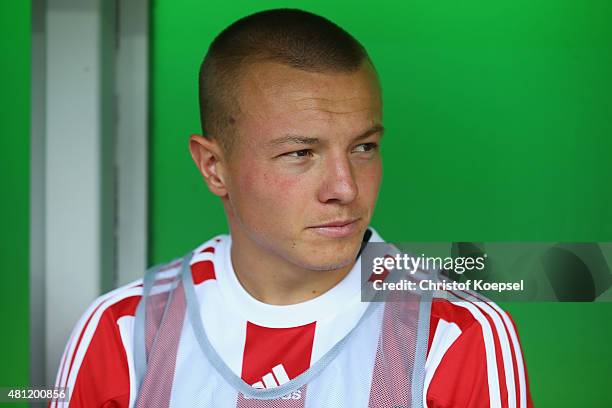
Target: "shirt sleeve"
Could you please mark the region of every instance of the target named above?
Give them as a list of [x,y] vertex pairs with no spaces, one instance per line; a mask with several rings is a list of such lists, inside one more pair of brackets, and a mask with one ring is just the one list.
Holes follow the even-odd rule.
[[[427,407],[434,408],[467,407],[471,408],[490,407],[505,407],[528,408],[533,407],[528,385],[526,369],[514,323],[508,314],[492,303],[484,305],[480,302],[462,302],[460,306],[447,302],[437,308],[440,313],[432,313],[431,324],[432,332],[426,367],[426,379],[424,400]],[[453,310],[462,307],[461,313]]]
[[127,355],[132,352],[126,346],[126,338],[132,333],[126,333],[133,324],[133,318],[140,296],[119,296],[119,298],[101,299],[97,300],[82,317],[75,327],[66,346],[57,374],[56,386],[68,388],[69,400],[65,402],[50,402],[48,407],[53,408],[57,407],[68,408],[103,407],[128,408],[130,403],[130,369]]

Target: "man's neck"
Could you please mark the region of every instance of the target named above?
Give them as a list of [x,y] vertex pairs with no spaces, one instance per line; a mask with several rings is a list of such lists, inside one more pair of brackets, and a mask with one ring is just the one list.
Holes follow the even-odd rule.
[[300,303],[314,298],[328,291],[341,281],[352,269],[354,262],[344,267],[338,269],[321,271],[302,268],[269,251],[262,248],[237,234],[236,236],[232,235],[231,260],[236,276],[242,286],[251,296],[264,303],[275,305],[286,305]]

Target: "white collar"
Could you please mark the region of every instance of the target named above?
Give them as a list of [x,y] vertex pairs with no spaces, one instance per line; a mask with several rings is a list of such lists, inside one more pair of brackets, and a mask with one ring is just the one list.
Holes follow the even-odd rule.
[[[262,302],[256,299],[244,289],[236,277],[231,260],[230,252],[231,248],[231,237],[227,236],[222,239],[215,254],[216,278],[223,296],[229,304],[234,305],[239,313],[248,321],[261,326],[270,327],[295,327],[330,318],[334,316],[342,310],[361,301],[361,255],[357,260],[354,266],[342,280],[328,291],[312,299],[300,303],[289,305],[273,305]],[[372,234],[368,242],[384,242],[374,229],[370,227]]]

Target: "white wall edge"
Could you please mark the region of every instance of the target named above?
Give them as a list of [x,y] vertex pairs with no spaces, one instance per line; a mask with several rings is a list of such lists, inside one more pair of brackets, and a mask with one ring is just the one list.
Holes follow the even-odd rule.
[[147,267],[148,207],[148,184],[149,128],[148,124],[149,84],[149,1],[144,0],[119,1],[118,18],[117,94],[118,119],[117,142],[118,199],[117,254],[118,285],[123,285],[142,277]]

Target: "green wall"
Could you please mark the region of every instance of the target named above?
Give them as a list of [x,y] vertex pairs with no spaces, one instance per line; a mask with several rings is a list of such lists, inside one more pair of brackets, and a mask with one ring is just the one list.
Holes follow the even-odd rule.
[[[328,16],[361,40],[369,51],[382,78],[385,104],[384,179],[374,224],[386,240],[547,241],[563,240],[612,241],[612,103],[612,4],[608,1],[543,0],[485,1],[380,1],[357,3],[353,1],[257,1],[223,2],[152,0],[152,50],[151,263],[178,256],[217,233],[227,231],[221,204],[208,192],[188,153],[188,135],[200,132],[197,99],[197,73],[201,59],[214,35],[234,20],[258,10],[292,5]],[[612,304],[505,304],[517,322],[525,352],[534,402],[542,407],[611,406],[612,396],[609,385],[612,374]]]
[[0,172],[3,182],[0,204],[1,223],[0,230],[0,254],[2,261],[2,271],[3,289],[0,298],[0,325],[3,329],[0,336],[0,386],[24,386],[28,385],[29,347],[29,196],[30,102],[30,38],[31,18],[30,1],[0,1],[0,104]]

